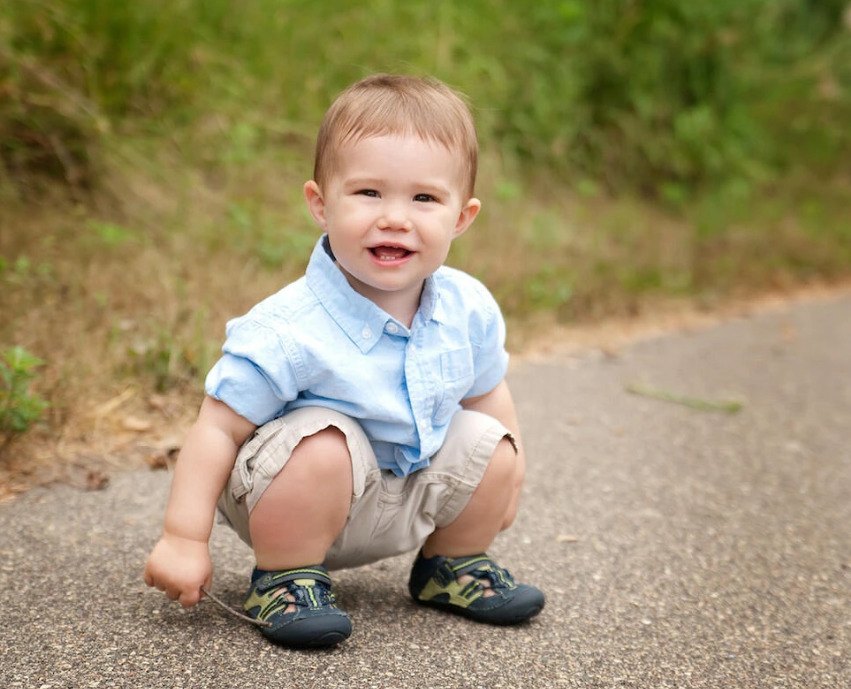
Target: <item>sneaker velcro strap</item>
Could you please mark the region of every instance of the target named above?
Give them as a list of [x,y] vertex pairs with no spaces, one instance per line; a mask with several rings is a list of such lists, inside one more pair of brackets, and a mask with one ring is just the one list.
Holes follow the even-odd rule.
[[448,564],[455,578],[468,574],[480,568],[484,565],[489,565],[492,567],[496,567],[495,563],[485,554],[481,554],[475,556],[463,558],[459,558],[448,560]]
[[330,588],[332,583],[324,566],[319,566],[264,573],[255,583],[255,590],[260,594],[265,594],[286,584],[298,580],[312,580],[326,587]]
[[476,579],[488,579],[492,588],[512,588],[516,585],[512,576],[508,571],[500,567],[489,557],[485,553],[470,557],[453,559],[447,563],[455,579],[468,573]]

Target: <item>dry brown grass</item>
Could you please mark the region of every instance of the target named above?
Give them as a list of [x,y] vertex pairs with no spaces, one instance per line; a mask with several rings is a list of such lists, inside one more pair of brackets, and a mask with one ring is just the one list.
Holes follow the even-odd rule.
[[[298,265],[285,261],[278,272],[264,268],[249,250],[223,250],[216,226],[227,236],[227,206],[238,192],[231,188],[218,195],[207,185],[182,183],[180,193],[170,193],[167,184],[125,179],[120,185],[124,194],[105,194],[84,204],[66,195],[0,204],[0,255],[8,262],[2,274],[1,347],[17,345],[47,361],[38,378],[36,392],[51,404],[41,424],[12,444],[0,461],[0,497],[35,481],[78,480],[83,467],[133,465],[162,449],[193,415],[200,399],[200,377],[214,359],[223,336],[225,322],[298,275]],[[104,240],[105,225],[116,228],[119,239]]]
[[[2,309],[0,347],[19,345],[47,362],[37,381],[36,391],[51,404],[43,423],[12,444],[0,462],[0,498],[39,482],[59,480],[97,487],[100,475],[150,462],[161,463],[191,421],[201,399],[203,375],[218,355],[226,322],[301,274],[317,230],[311,225],[300,198],[301,179],[288,168],[263,160],[247,168],[200,172],[175,166],[174,172],[153,174],[141,164],[117,167],[105,179],[109,182],[96,197],[45,192],[38,198],[8,198],[0,206],[0,256],[7,262],[0,274]],[[796,295],[803,280],[741,280],[728,289],[701,291],[677,282],[695,271],[695,238],[690,226],[638,201],[585,198],[539,186],[536,199],[524,191],[508,195],[499,191],[504,172],[493,159],[484,165],[480,189],[487,210],[453,250],[452,263],[484,279],[501,301],[509,321],[509,348],[525,356],[551,355],[595,347],[613,351],[641,333],[680,328],[754,307],[754,295]],[[280,245],[293,250],[275,254]]]

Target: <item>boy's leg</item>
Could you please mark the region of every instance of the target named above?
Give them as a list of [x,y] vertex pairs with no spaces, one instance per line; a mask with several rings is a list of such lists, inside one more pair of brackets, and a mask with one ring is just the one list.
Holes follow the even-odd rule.
[[423,556],[428,558],[437,555],[453,558],[484,552],[488,549],[498,533],[510,526],[516,516],[520,493],[525,475],[525,467],[508,438],[502,438],[489,462],[483,477],[463,511],[451,524],[435,530],[426,541],[422,549]]
[[[535,587],[516,583],[510,573],[498,565],[485,553],[498,533],[511,525],[516,515],[525,472],[522,456],[517,454],[510,435],[503,435],[496,445],[479,482],[463,509],[448,523],[434,530],[426,540],[412,567],[409,589],[415,601],[479,621],[494,624],[514,624],[526,621],[540,612],[546,602],[543,593]],[[474,443],[477,451],[481,443]]]
[[258,568],[264,570],[281,570],[314,565],[323,562],[327,551],[345,525],[349,512],[353,485],[351,459],[345,437],[339,429],[332,426],[303,439],[294,449],[287,463],[264,492],[249,516],[249,530]]
[[355,421],[336,412],[317,408],[302,408],[259,428],[241,449],[229,482],[219,501],[219,509],[227,521],[254,550],[257,562],[244,608],[249,615],[265,623],[262,632],[276,642],[293,647],[318,647],[336,644],[349,636],[352,626],[347,615],[336,607],[327,570],[323,565],[327,551],[345,525],[354,499],[363,492],[364,474],[375,461],[363,431]]
[[336,607],[330,578],[322,564],[328,549],[346,523],[352,496],[352,467],[345,436],[333,426],[305,438],[293,449],[286,464],[263,493],[249,517],[249,529],[257,565],[245,608],[251,614],[273,626],[263,631],[274,640],[288,646],[324,647],[337,644],[351,634],[351,624],[347,615]]

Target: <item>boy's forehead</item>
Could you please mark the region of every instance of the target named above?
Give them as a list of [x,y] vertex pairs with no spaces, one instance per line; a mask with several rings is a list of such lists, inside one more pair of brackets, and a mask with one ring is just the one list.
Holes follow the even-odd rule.
[[[463,177],[466,170],[461,152],[439,141],[427,139],[415,133],[407,134],[375,134],[349,139],[338,144],[335,151],[336,162],[331,171],[332,175],[351,164],[367,162],[380,167],[384,162],[390,168],[402,157],[413,157],[413,165],[419,164],[423,167],[436,167],[445,174]],[[417,155],[423,148],[430,149],[433,155]]]

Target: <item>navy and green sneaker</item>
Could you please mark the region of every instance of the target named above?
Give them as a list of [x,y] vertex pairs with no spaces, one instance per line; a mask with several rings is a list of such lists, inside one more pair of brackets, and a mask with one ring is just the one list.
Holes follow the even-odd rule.
[[[461,615],[476,621],[498,625],[508,625],[521,623],[535,616],[543,609],[545,602],[544,594],[534,586],[516,583],[508,571],[500,567],[486,554],[451,559],[440,556],[425,558],[420,551],[412,568],[409,583],[410,594],[417,603]],[[470,575],[471,579],[462,583],[463,575]]]
[[[324,566],[318,565],[299,569],[265,572],[255,577],[243,607],[250,617],[269,624],[260,628],[263,634],[277,643],[294,648],[319,648],[332,646],[348,638],[352,629],[351,621],[345,612],[336,607],[327,570]],[[294,607],[294,611],[286,612],[290,606]]]

